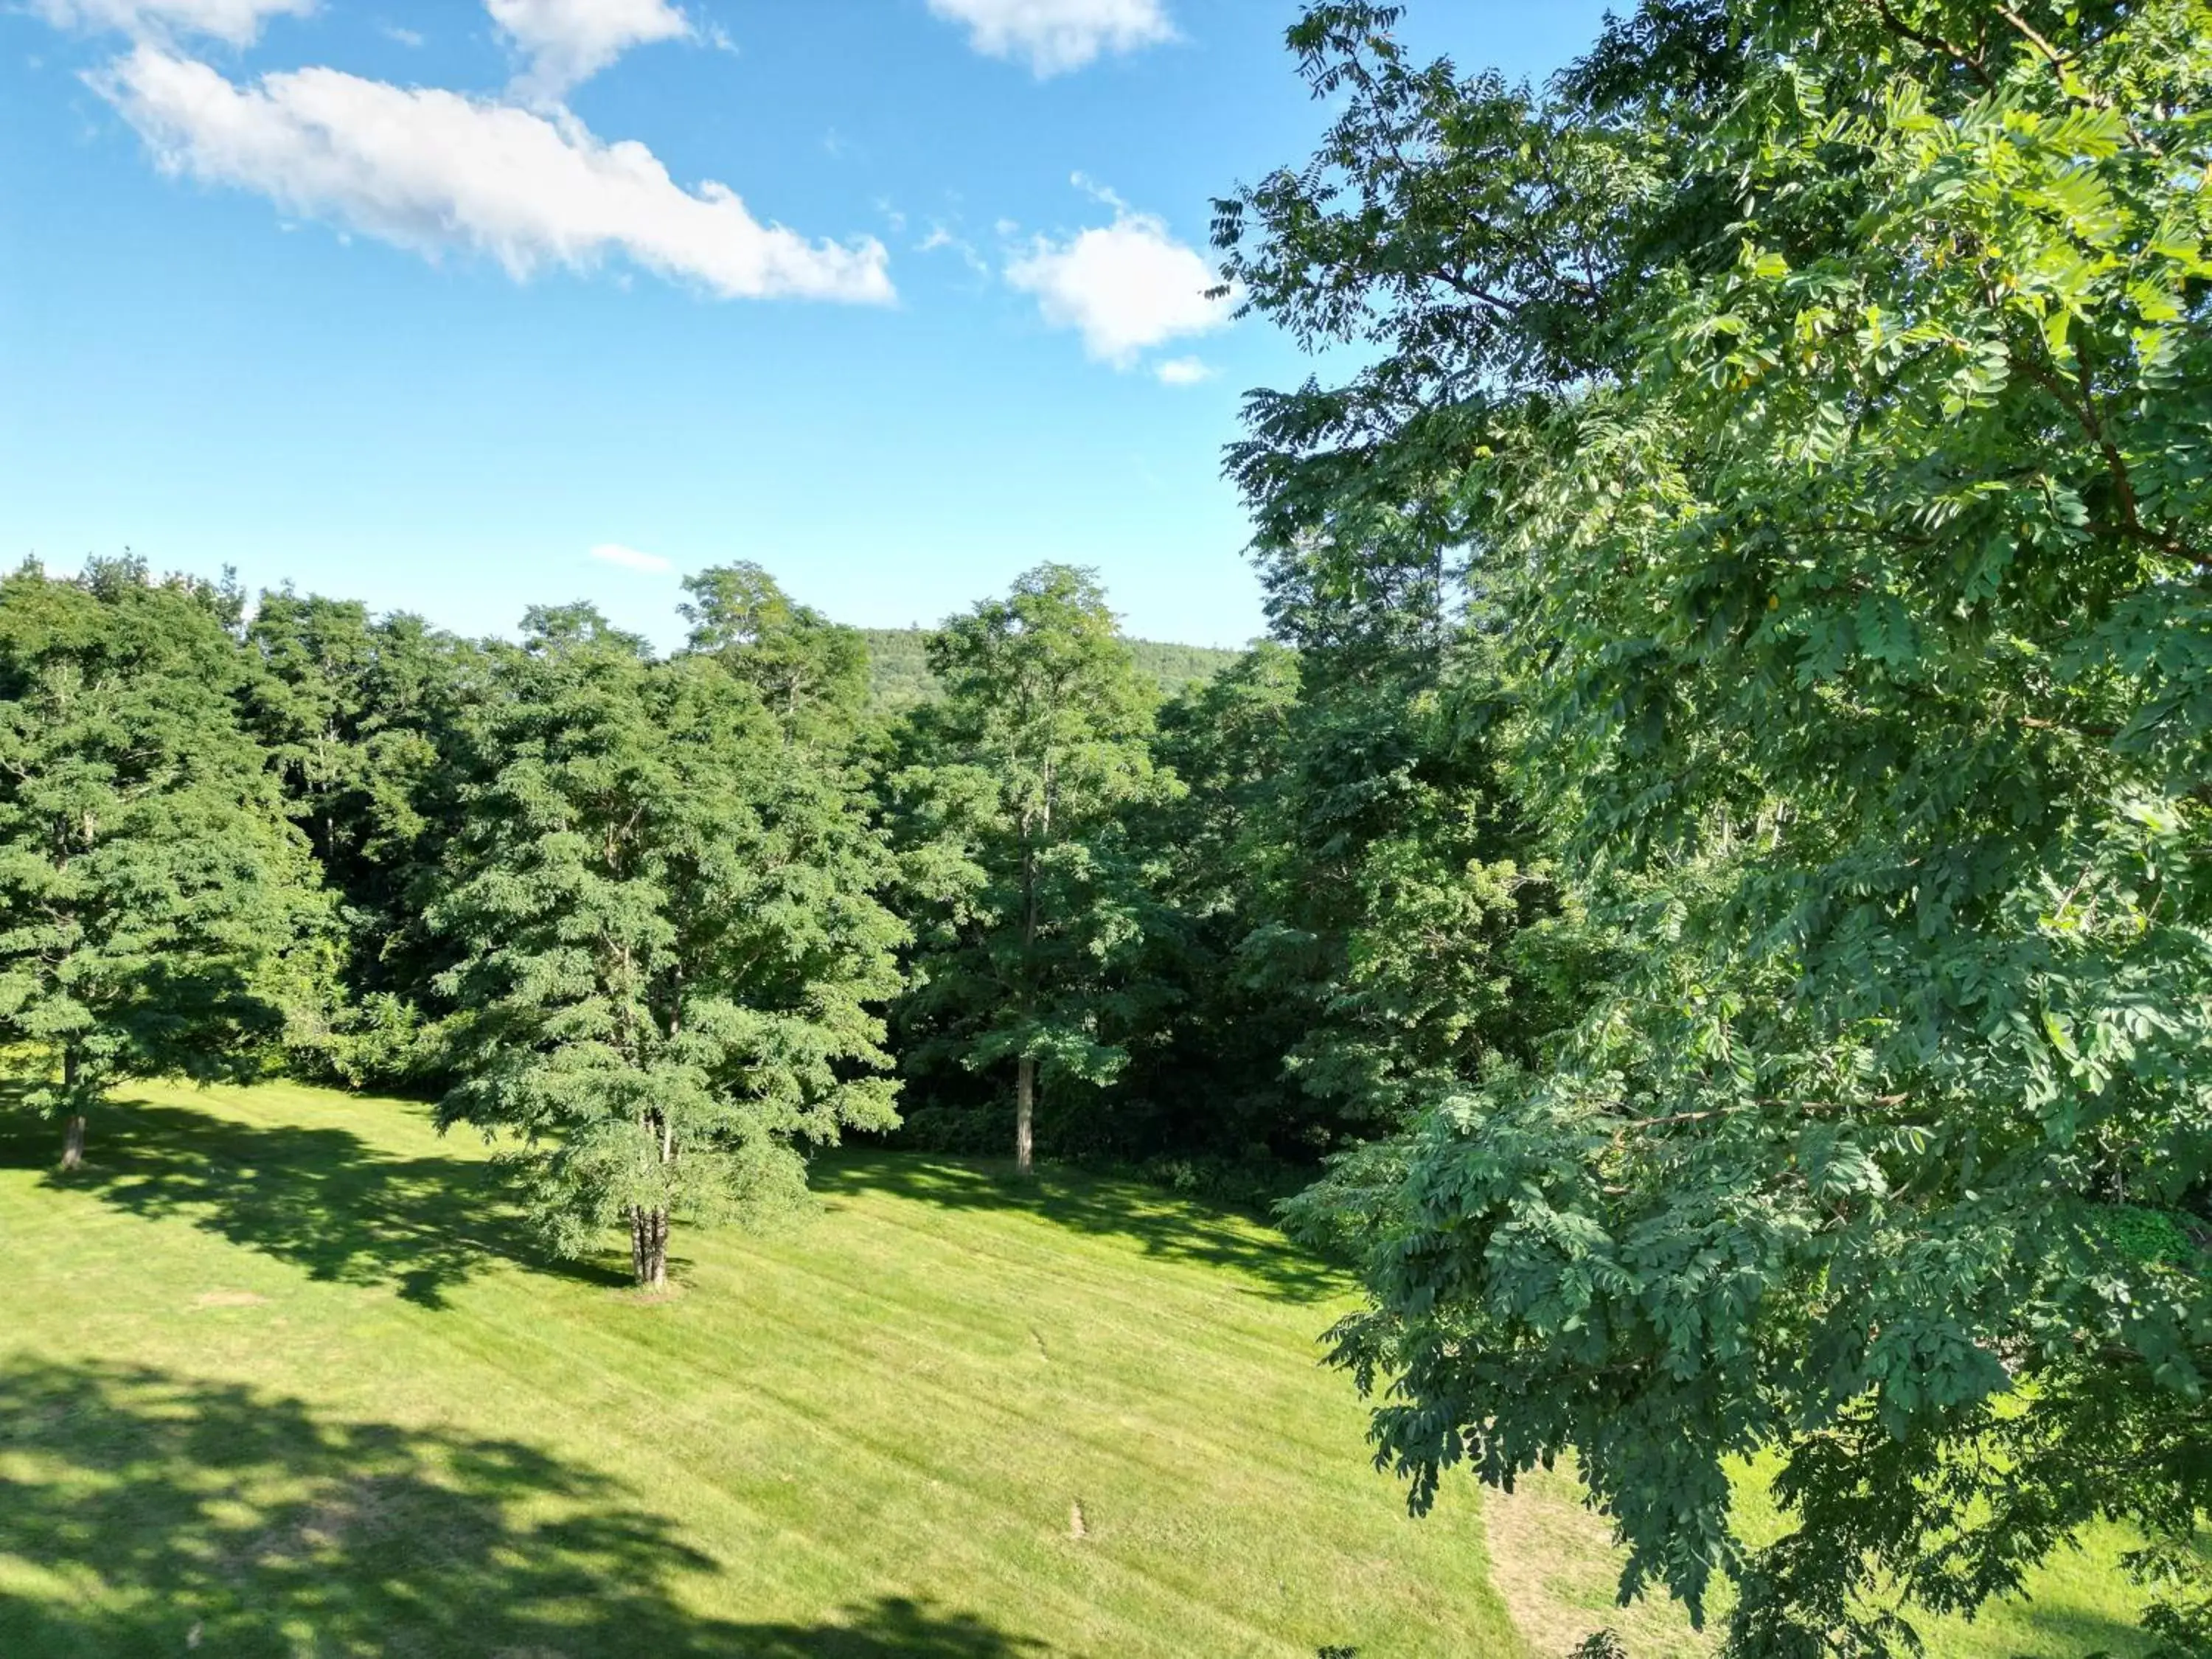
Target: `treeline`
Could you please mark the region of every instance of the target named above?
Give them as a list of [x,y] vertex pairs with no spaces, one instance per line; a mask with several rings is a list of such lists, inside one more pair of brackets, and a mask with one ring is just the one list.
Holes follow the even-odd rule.
[[[870,697],[878,707],[894,711],[905,709],[935,695],[939,688],[927,660],[928,629],[862,629],[860,632],[868,652]],[[1219,672],[1235,659],[1238,653],[1228,649],[1133,639],[1127,641],[1138,671],[1155,683],[1161,695],[1170,697],[1190,685]]]
[[61,1120],[70,1165],[102,1091],[127,1076],[290,1074],[430,1095],[446,1121],[518,1136],[533,1212],[556,1245],[582,1252],[614,1224],[630,1228],[641,1280],[662,1279],[671,1217],[759,1213],[802,1190],[801,1146],[863,1127],[947,1150],[1109,1158],[1247,1198],[1304,1183],[1325,1154],[1393,1127],[1413,1095],[1466,1076],[1486,1052],[1528,1056],[1549,1014],[1522,937],[1558,903],[1473,700],[1492,693],[1475,645],[1426,636],[1390,648],[1260,647],[1168,700],[1086,572],[1047,564],[926,637],[933,696],[894,712],[873,699],[866,637],[789,600],[764,570],[740,564],[687,580],[688,644],[665,659],[585,605],[532,609],[516,641],[465,639],[344,599],[166,579],[122,559],[62,579],[29,565],[0,582],[0,684],[10,719],[4,828],[9,1033],[41,1054],[31,1100]]
[[[1358,1260],[1367,1300],[1333,1337],[1418,1508],[1461,1466],[1494,1484],[1567,1454],[1630,1547],[1625,1590],[1661,1584],[1699,1610],[1724,1577],[1735,1659],[1856,1659],[1913,1649],[1912,1609],[1973,1610],[2100,1520],[2130,1525],[2163,1652],[2212,1652],[2199,1522],[2212,1503],[2212,41],[2201,0],[1978,6],[1940,0],[1651,0],[1542,89],[1411,58],[1388,4],[1325,0],[1290,35],[1331,121],[1317,154],[1218,203],[1216,236],[1234,292],[1304,343],[1353,343],[1346,380],[1251,393],[1229,466],[1253,513],[1273,641],[1162,702],[1084,573],[1046,566],[930,637],[933,699],[872,716],[864,645],[737,568],[697,580],[690,648],[662,662],[586,611],[534,612],[520,644],[465,643],[335,602],[149,582],[127,566],[0,587],[0,1021],[42,1056],[32,1101],[73,1121],[117,1075],[283,1063],[439,1089],[447,1117],[534,1133],[540,1217],[569,1243],[625,1220],[649,1279],[672,1214],[777,1203],[796,1189],[796,1144],[890,1121],[940,1144],[1176,1161],[1194,1175],[1331,1161],[1289,1215]],[[1738,1528],[1735,1476],[1762,1454],[1790,1527],[1762,1539]]]

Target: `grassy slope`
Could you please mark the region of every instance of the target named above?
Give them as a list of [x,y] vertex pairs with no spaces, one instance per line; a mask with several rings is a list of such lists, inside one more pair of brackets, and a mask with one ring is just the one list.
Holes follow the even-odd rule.
[[[1528,1478],[1511,1498],[1492,1498],[1486,1508],[1498,1584],[1518,1630],[1542,1654],[1565,1653],[1582,1634],[1603,1625],[1619,1632],[1633,1659],[1705,1659],[1716,1650],[1727,1597],[1717,1596],[1713,1622],[1704,1633],[1692,1631],[1680,1607],[1656,1595],[1622,1610],[1613,1601],[1623,1553],[1612,1547],[1607,1523],[1582,1507],[1583,1488],[1563,1470]],[[2071,1659],[2100,1651],[2118,1659],[2136,1659],[2152,1646],[2135,1627],[2143,1593],[2128,1582],[2117,1559],[2130,1543],[2120,1528],[2101,1526],[2090,1531],[2081,1550],[2063,1552],[2028,1577],[2029,1600],[1990,1605],[1974,1621],[1914,1613],[1911,1620],[1924,1640],[1926,1659]],[[1778,1535],[1784,1523],[1766,1494],[1765,1477],[1747,1470],[1742,1487],[1741,1522],[1753,1543]]]
[[465,1140],[435,1139],[417,1108],[274,1085],[246,1092],[156,1089],[94,1121],[92,1169],[65,1187],[46,1176],[50,1131],[0,1142],[0,1227],[12,1268],[0,1298],[0,1654],[398,1654],[893,1656],[1297,1656],[1336,1643],[1382,1655],[1521,1653],[1490,1583],[1475,1504],[1462,1498],[1418,1525],[1363,1456],[1361,1409],[1340,1378],[1316,1369],[1314,1341],[1341,1293],[1263,1231],[1135,1189],[1054,1175],[1025,1199],[971,1164],[896,1157],[840,1158],[819,1170],[826,1213],[786,1237],[678,1234],[684,1295],[649,1306],[612,1274],[536,1267]]

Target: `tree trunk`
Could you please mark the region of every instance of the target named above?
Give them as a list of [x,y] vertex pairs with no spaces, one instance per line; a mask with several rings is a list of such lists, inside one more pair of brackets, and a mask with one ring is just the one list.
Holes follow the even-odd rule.
[[1018,1060],[1016,1086],[1017,1123],[1016,1127],[1016,1164],[1018,1175],[1027,1176],[1031,1173],[1033,1136],[1032,1124],[1035,1094],[1035,1060],[1025,1054]]
[[669,1217],[667,1210],[637,1207],[632,1210],[632,1245],[634,1273],[639,1288],[653,1293],[665,1291]]
[[[86,1133],[86,1119],[82,1110],[74,1110],[66,1121],[62,1170],[67,1172],[76,1170],[82,1164]],[[79,1059],[76,1049],[72,1047],[64,1049],[63,1079],[64,1089],[73,1095],[79,1083]]]
[[[1023,896],[1021,1006],[1025,1020],[1033,1009],[1035,985],[1031,958],[1038,925],[1033,846],[1024,823],[1021,864],[1021,881]],[[1025,1177],[1031,1174],[1035,1084],[1035,1060],[1026,1053],[1018,1059],[1016,1101],[1017,1108],[1016,1145],[1017,1175]]]

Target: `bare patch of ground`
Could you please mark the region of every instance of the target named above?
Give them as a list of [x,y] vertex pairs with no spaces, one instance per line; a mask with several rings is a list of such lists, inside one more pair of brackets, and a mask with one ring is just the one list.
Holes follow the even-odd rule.
[[1564,1659],[1589,1633],[1608,1627],[1619,1635],[1631,1659],[1706,1659],[1717,1644],[1710,1637],[1692,1631],[1682,1609],[1665,1598],[1647,1598],[1625,1608],[1614,1603],[1623,1553],[1613,1544],[1609,1522],[1583,1505],[1581,1484],[1571,1473],[1538,1471],[1519,1478],[1513,1495],[1486,1490],[1483,1511],[1495,1584],[1517,1630],[1538,1659]]
[[204,1292],[195,1297],[191,1304],[195,1309],[242,1307],[266,1305],[269,1298],[253,1292],[241,1291],[217,1290]]

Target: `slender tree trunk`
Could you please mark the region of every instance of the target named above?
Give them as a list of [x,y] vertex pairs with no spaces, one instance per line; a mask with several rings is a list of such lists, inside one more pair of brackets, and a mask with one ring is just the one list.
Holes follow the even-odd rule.
[[[1025,824],[1021,863],[1023,903],[1022,940],[1022,1011],[1026,1018],[1034,1007],[1035,986],[1032,957],[1038,924],[1034,848]],[[1026,1177],[1031,1174],[1035,1091],[1035,1060],[1026,1053],[1018,1059],[1016,1086],[1016,1164],[1018,1176]]]
[[1033,1114],[1035,1094],[1035,1060],[1025,1054],[1018,1060],[1016,1086],[1016,1164],[1018,1176],[1026,1176],[1031,1174],[1033,1139]]
[[[82,1110],[73,1110],[65,1125],[64,1146],[61,1167],[64,1172],[77,1170],[82,1164],[86,1133],[86,1118]],[[79,1060],[76,1049],[72,1047],[64,1050],[64,1086],[73,1094],[79,1082]]]
[[634,1272],[639,1289],[656,1293],[666,1289],[666,1267],[670,1222],[667,1210],[634,1207],[631,1213],[631,1236]]

